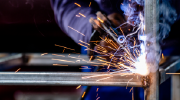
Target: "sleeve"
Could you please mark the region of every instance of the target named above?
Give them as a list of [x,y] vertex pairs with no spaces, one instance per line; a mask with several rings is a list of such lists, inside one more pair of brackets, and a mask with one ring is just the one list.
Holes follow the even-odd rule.
[[[97,5],[91,6],[93,5],[89,3],[93,0],[51,0],[51,6],[54,11],[55,19],[57,23],[63,32],[67,34],[70,37],[77,43],[79,43],[79,40],[81,40],[88,43],[90,39],[90,37],[92,33],[92,26],[89,22],[90,17],[96,18],[96,13],[99,8],[96,8]],[[90,7],[88,6],[91,5]]]

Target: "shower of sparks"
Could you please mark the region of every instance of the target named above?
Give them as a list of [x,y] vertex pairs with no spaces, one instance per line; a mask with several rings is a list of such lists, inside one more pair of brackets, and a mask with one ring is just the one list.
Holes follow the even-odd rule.
[[16,70],[15,73],[16,73],[22,68],[20,68]]
[[81,16],[86,17],[84,14],[80,13],[79,13]]
[[76,89],[78,89],[82,86],[80,84]]
[[80,7],[81,7],[81,5],[77,3],[73,3],[76,5]]
[[83,99],[86,92],[84,92],[82,96]]
[[80,32],[69,26],[68,27],[77,32],[84,36],[86,36],[84,34]]

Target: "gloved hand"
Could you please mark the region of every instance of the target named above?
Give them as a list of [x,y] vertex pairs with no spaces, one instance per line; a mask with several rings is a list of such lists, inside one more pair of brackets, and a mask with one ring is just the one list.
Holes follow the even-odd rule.
[[[97,12],[97,19],[94,19],[92,18],[89,20],[93,27],[95,31],[92,33],[90,41],[90,44],[89,48],[93,50],[100,51],[97,49],[101,46],[105,48],[107,50],[102,53],[106,53],[113,52],[113,51],[110,47],[109,49],[109,45],[111,47],[113,47],[111,43],[107,43],[103,41],[100,37],[105,38],[103,37],[107,36],[107,34],[103,28],[101,24],[102,23],[109,28],[110,27],[111,27],[115,28],[124,23],[125,23],[125,20],[122,15],[121,15],[117,13],[113,13],[107,16],[107,17],[100,12]],[[90,59],[91,57],[91,60],[95,59],[94,52],[90,50],[88,50],[88,55]],[[91,42],[92,41],[99,41],[96,45],[95,42]],[[110,41],[114,41],[114,39],[110,39]],[[106,56],[105,58],[107,59],[110,58]],[[118,45],[116,42],[115,43]],[[127,28],[126,26],[125,28]],[[110,36],[109,38],[111,38]]]

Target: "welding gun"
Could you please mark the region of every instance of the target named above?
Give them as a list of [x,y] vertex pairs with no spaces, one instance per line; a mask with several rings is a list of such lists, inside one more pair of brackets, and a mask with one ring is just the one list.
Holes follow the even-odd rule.
[[[100,42],[101,40],[102,39],[99,37],[104,37],[105,36],[113,40],[120,45],[120,44],[124,42],[125,37],[121,31],[119,29],[120,26],[119,25],[125,22],[124,18],[118,14],[113,14],[108,18],[106,15],[102,14],[100,11],[96,13],[97,17],[97,20],[92,18],[89,19],[91,20],[89,20],[92,25],[94,29],[94,30],[90,38],[89,47],[89,49],[92,49],[90,50],[88,50],[88,55],[90,59],[91,57],[91,60],[95,59],[95,52],[93,52],[95,45],[96,46],[94,42],[97,41],[95,42]],[[126,25],[125,29],[123,30],[127,30],[127,26],[126,24],[123,25]],[[127,33],[125,31],[123,32]],[[118,16],[120,17],[117,17]]]

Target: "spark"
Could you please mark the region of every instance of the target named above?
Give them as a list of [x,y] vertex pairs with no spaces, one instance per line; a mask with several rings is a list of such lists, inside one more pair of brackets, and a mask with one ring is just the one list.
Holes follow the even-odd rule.
[[162,52],[162,59],[164,59],[164,56]]
[[79,41],[88,45],[90,45],[90,44],[85,42],[81,40],[79,40]]
[[180,73],[165,73],[168,74],[180,74]]
[[80,32],[69,26],[68,27],[77,32],[84,36],[86,36],[84,34]]
[[62,47],[65,49],[67,49],[75,51],[75,49],[68,48],[64,46],[62,46],[55,44],[55,46]]
[[81,17],[78,15],[76,15],[76,17]]
[[73,61],[69,61],[61,59],[56,59],[52,58],[52,60],[56,60],[65,62],[69,62],[76,63]]
[[92,42],[101,42],[99,41],[89,41]]
[[119,36],[117,35],[115,31],[114,33],[114,31],[110,26],[110,28],[117,37]]
[[42,56],[46,54],[47,54],[49,53],[44,53],[42,54],[40,55]]
[[73,3],[76,5],[80,7],[81,7],[81,5],[77,3]]
[[95,77],[104,76],[111,76],[108,74],[101,74],[103,75],[99,75],[87,76],[81,78],[84,79]]
[[79,13],[81,16],[86,17],[84,14],[80,13]]
[[62,53],[64,53],[65,49],[64,49]]
[[131,78],[128,82],[126,88],[127,90],[128,84],[128,83],[134,78]]
[[69,66],[67,65],[57,64],[53,64],[53,66]]
[[99,97],[95,100],[99,100],[101,98]]
[[98,92],[98,89],[100,88],[97,88],[96,92]]
[[20,68],[16,70],[15,73],[16,73],[22,68]]
[[114,76],[110,76],[110,77],[103,78],[98,80],[95,81],[97,82],[103,80],[108,79]]
[[59,56],[66,57],[63,55],[53,54],[51,55]]
[[133,87],[132,87],[129,92],[130,93],[133,89]]
[[89,8],[91,6],[91,2],[90,1]]
[[89,60],[90,62],[93,57],[92,55]]
[[82,86],[80,84],[76,89],[78,89]]
[[86,92],[84,92],[82,96],[83,99]]
[[101,22],[103,23],[104,21],[98,17],[97,19]]

